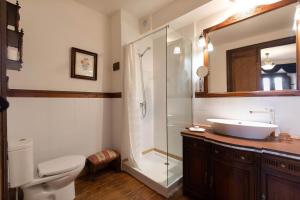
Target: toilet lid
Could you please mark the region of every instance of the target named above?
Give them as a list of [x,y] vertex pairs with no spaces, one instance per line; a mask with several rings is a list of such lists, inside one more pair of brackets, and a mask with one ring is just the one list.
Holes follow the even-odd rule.
[[83,156],[78,156],[80,155],[76,156],[67,156],[58,158],[51,160],[38,164],[38,175],[41,177],[50,176],[59,174],[71,171],[79,167],[85,163],[85,157]]

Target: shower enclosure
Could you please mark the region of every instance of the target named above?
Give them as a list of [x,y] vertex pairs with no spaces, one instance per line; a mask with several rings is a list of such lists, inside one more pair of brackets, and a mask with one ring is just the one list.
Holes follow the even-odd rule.
[[128,45],[125,54],[126,63],[124,75],[124,83],[125,87],[124,96],[127,133],[124,138],[124,144],[127,157],[123,165],[123,169],[137,178],[164,196],[169,197],[180,185],[182,181],[182,139],[180,133],[183,129],[192,124],[192,41],[185,38],[169,27],[165,27]]

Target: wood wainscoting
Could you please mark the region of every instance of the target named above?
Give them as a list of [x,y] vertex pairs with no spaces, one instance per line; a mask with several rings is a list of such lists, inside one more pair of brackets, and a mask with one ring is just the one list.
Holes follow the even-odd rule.
[[13,89],[8,89],[7,94],[8,97],[31,97],[50,98],[121,98],[123,93],[119,92],[114,93],[106,92],[91,92],[71,91],[65,91],[35,90]]

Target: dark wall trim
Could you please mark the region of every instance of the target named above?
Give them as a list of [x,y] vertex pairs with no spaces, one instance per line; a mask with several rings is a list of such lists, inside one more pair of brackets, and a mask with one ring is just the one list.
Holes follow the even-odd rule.
[[260,91],[242,92],[235,92],[217,93],[210,93],[196,92],[195,94],[195,98],[207,98],[226,97],[275,97],[294,96],[300,96],[300,91],[298,90],[284,90],[280,91]]
[[33,97],[52,98],[121,98],[122,96],[121,92],[114,93],[102,92],[90,92],[70,91],[59,91],[39,90],[32,90],[14,89],[9,89],[7,92],[7,96],[10,97]]

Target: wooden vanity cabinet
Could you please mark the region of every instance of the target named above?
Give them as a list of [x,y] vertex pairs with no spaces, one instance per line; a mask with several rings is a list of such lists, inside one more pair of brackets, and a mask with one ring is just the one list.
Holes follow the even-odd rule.
[[216,200],[253,200],[257,199],[257,187],[259,168],[256,161],[258,156],[255,153],[237,150],[216,145],[212,145],[211,170],[211,180],[210,184],[211,190],[211,199]]
[[184,193],[197,198],[197,199],[226,200],[254,200],[258,199],[258,184],[259,168],[257,159],[259,155],[252,152],[238,150],[211,144],[202,140],[187,137],[183,137],[183,179]]
[[300,161],[278,157],[279,156],[272,156],[265,153],[262,157],[261,183],[262,188],[261,197],[262,200],[300,200]]
[[220,145],[214,144],[210,142],[195,138],[183,137],[183,184],[184,193],[198,199],[213,200],[300,200],[300,160],[291,159],[264,153],[258,153],[250,151],[246,151]]
[[184,137],[183,140],[183,183],[184,193],[195,197],[202,200],[207,200],[209,194],[208,190],[209,160],[209,144],[204,142],[204,141],[186,137]]

